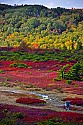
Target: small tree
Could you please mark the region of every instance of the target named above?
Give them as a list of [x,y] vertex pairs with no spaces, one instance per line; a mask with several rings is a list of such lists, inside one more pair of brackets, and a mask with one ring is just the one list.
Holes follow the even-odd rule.
[[81,79],[80,76],[80,72],[79,72],[81,68],[80,64],[77,62],[78,63],[74,64],[75,65],[71,67],[68,73],[65,73],[65,79],[70,80],[80,80]]
[[74,64],[73,68],[72,66],[68,73],[68,77],[70,77],[68,79],[76,80],[80,80],[80,73],[79,72],[81,67],[79,63],[77,62],[78,63]]
[[67,66],[63,66],[59,71],[59,77],[63,79],[72,80],[80,80],[81,78],[80,77],[80,73],[81,67],[79,63],[77,62],[78,63],[74,64],[75,65],[71,67],[68,73],[65,72],[67,71],[65,71]]
[[67,66],[63,66],[59,71],[59,76],[60,78],[65,79],[65,70]]

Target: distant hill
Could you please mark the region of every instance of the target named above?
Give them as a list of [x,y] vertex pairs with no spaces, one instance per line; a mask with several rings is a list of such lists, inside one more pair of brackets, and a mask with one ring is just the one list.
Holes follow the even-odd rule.
[[83,9],[67,9],[58,7],[56,8],[52,8],[50,9],[42,5],[26,5],[14,6],[2,4],[0,4],[0,46],[4,46],[13,47],[22,45],[23,41],[29,47],[34,48],[51,49],[55,48],[62,49],[67,49],[71,50],[76,49],[82,49],[83,43]]

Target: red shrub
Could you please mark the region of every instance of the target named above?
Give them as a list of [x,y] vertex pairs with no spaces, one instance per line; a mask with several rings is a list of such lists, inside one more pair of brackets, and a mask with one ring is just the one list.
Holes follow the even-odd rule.
[[36,122],[43,120],[46,120],[54,118],[59,118],[59,120],[66,122],[70,121],[76,123],[81,123],[79,122],[83,123],[83,114],[81,114],[70,112],[58,112],[47,109],[42,109],[32,108],[24,107],[16,106],[12,105],[0,104],[0,121],[4,116],[3,111],[6,110],[12,114],[12,113],[16,113],[19,112],[23,114],[24,116],[25,117],[18,122],[22,123],[20,124],[25,123],[27,124],[30,123],[28,124]]
[[69,103],[73,105],[82,106],[83,104],[83,99],[81,98],[65,98],[61,100],[64,101],[68,101],[71,102]]
[[45,103],[45,101],[43,100],[31,98],[20,98],[16,100],[16,104],[17,103],[29,104],[36,103]]
[[64,122],[69,122],[67,121],[71,122],[69,121],[73,122],[77,122],[75,123],[82,122],[83,122],[83,114],[81,114],[70,112],[58,112],[59,116]]
[[74,105],[81,106],[83,106],[83,100],[71,100],[70,103]]
[[[44,62],[36,61],[38,62],[29,61],[29,60],[27,61],[22,61],[19,63],[23,63],[27,65],[29,67],[25,68],[22,68],[12,67],[9,65],[16,62],[14,61],[0,61],[0,70],[4,71],[1,73],[0,74],[0,82],[5,82],[5,78],[9,78],[9,80],[12,84],[12,82],[26,83],[26,86],[28,86],[28,83],[33,83],[34,86],[46,89],[47,90],[57,89],[55,90],[59,92],[64,92],[83,95],[83,89],[82,91],[83,86],[83,82],[81,81],[72,81],[72,84],[70,85],[66,84],[66,81],[64,80],[59,80],[59,81],[57,80],[58,74],[58,70],[65,65],[68,64],[70,68],[74,63],[75,65],[75,61],[73,62],[60,62],[58,59],[57,61],[51,60]],[[59,91],[58,88],[61,88],[62,90],[63,91]],[[31,73],[33,74],[30,74]]]

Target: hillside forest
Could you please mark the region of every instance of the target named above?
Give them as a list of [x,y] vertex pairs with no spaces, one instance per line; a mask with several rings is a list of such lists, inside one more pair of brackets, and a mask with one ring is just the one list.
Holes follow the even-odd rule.
[[59,7],[50,9],[42,5],[22,5],[14,6],[2,4],[0,4],[0,46],[7,47],[18,47],[23,45],[26,44],[25,46],[29,48],[42,49],[54,49],[71,50],[78,50],[82,49],[83,45],[83,9],[73,9],[75,8],[69,9],[61,8]]

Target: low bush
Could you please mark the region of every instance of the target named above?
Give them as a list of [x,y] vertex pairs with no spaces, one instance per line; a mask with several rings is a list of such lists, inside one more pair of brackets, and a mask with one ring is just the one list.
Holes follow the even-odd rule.
[[47,103],[43,100],[31,98],[20,98],[16,100],[16,103],[28,104],[39,103]]
[[19,118],[17,119],[23,119],[24,117],[24,115],[20,112],[16,112],[18,113],[13,113],[12,117],[17,118],[15,119]]
[[43,121],[33,124],[36,125],[83,125],[82,123],[77,124],[79,123],[67,122],[66,123],[62,121],[58,121],[56,122],[52,120],[47,120],[49,121]]
[[21,112],[13,113],[12,113],[7,110],[4,111],[3,109],[3,113],[5,117],[4,116],[0,122],[0,125],[17,125],[18,124],[18,120],[20,120],[24,118],[24,116]]
[[0,125],[83,125],[83,114],[81,114],[74,112],[59,112],[53,111],[49,109],[43,109],[35,108],[23,107],[11,105],[4,104],[0,104]]
[[71,100],[70,102],[72,105],[83,106],[83,100],[79,99],[77,100]]
[[0,73],[3,73],[3,70],[0,70]]
[[71,84],[72,82],[72,80],[66,80],[67,85],[68,84]]
[[27,68],[28,66],[26,64],[22,63],[14,63],[9,65],[12,67],[16,67],[21,68]]
[[61,81],[61,79],[59,78],[53,78],[53,82],[57,81]]
[[83,99],[81,98],[65,98],[61,100],[64,101],[69,101],[70,103],[70,104],[79,106],[83,106]]

